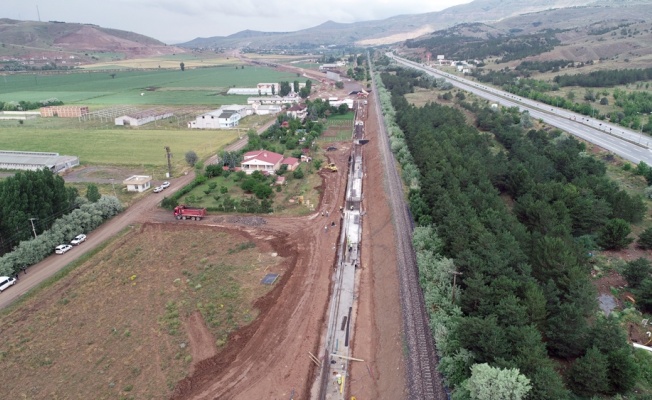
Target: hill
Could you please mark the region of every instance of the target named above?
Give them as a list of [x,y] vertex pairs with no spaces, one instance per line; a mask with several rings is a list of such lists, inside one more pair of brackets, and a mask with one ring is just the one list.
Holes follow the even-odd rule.
[[596,3],[596,0],[533,0],[526,2],[519,0],[476,0],[470,3],[449,8],[439,12],[409,15],[402,15],[380,20],[351,23],[338,23],[329,21],[315,27],[294,32],[270,33],[248,31],[247,36],[240,33],[224,37],[198,38],[178,46],[191,48],[204,47],[246,47],[262,49],[269,48],[294,48],[335,45],[357,45],[364,46],[392,44],[462,23],[473,22],[491,22],[518,15],[552,9],[560,9]]
[[618,68],[646,67],[652,65],[652,23],[644,18],[649,10],[650,3],[635,2],[601,1],[593,5],[535,12],[504,19],[491,23],[462,24],[413,39],[405,42],[402,52],[407,55],[424,57],[428,54],[442,54],[451,59],[478,59],[489,61],[488,67],[494,69],[517,66],[522,60],[535,61],[565,60],[593,64],[595,68],[610,67],[619,62]]
[[119,59],[176,53],[184,50],[174,46],[169,46],[153,38],[131,32],[100,27],[96,25],[53,21],[49,22],[23,21],[6,19],[0,19],[0,55],[3,61],[10,60],[28,60],[36,63],[55,60],[65,61],[74,64],[95,61],[102,59]]

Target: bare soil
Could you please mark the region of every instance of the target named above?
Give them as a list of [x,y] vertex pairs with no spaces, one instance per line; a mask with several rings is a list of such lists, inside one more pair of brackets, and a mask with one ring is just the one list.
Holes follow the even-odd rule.
[[[333,144],[339,149],[324,154],[339,167],[337,173],[321,171],[320,205],[312,215],[302,217],[252,216],[211,216],[201,221],[175,221],[166,210],[152,208],[159,199],[149,195],[89,237],[88,250],[129,224],[140,223],[142,228],[127,234],[58,281],[0,317],[0,334],[6,342],[0,350],[0,378],[4,383],[3,394],[9,398],[114,398],[118,397],[192,399],[306,399],[317,372],[307,353],[321,354],[318,348],[324,329],[339,230],[338,209],[343,203],[350,142]],[[371,141],[365,149],[365,208],[368,212],[363,220],[362,266],[358,291],[359,306],[353,343],[354,355],[366,361],[352,364],[349,393],[358,398],[394,399],[406,397],[401,316],[394,244],[394,233],[380,169],[381,162],[376,139],[376,117],[372,114],[366,131]],[[253,268],[236,276],[237,285],[244,291],[227,331],[215,326],[226,323],[206,313],[206,301],[192,296],[203,289],[201,278],[206,266],[238,261]],[[74,257],[53,257],[31,268],[29,288],[34,285],[52,263],[63,265]],[[268,291],[258,283],[267,271],[280,273],[279,279]],[[172,182],[174,188],[190,181],[190,174]],[[255,242],[255,248],[234,252],[241,244]],[[320,214],[329,210],[330,218]]]

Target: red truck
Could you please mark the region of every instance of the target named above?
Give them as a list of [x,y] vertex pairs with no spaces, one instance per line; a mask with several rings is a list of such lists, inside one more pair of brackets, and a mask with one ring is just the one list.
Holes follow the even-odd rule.
[[175,207],[174,211],[174,215],[178,220],[183,219],[189,219],[200,220],[206,216],[206,208],[198,208],[188,207],[184,205],[180,205]]

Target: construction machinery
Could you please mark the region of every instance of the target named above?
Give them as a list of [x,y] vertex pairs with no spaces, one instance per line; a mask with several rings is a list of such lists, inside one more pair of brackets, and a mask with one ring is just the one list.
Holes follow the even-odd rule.
[[333,163],[329,163],[329,164],[324,167],[324,168],[329,170],[333,172],[337,172],[338,170],[337,166]]

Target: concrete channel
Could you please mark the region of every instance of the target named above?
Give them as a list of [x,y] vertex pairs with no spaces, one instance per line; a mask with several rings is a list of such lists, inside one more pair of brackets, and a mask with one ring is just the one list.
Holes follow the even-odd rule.
[[356,289],[359,282],[360,250],[362,233],[362,219],[365,213],[362,208],[364,171],[363,164],[364,124],[359,118],[361,114],[366,116],[366,103],[358,100],[353,133],[353,145],[349,160],[345,202],[340,208],[340,238],[337,251],[337,259],[333,279],[333,288],[328,310],[328,323],[322,349],[319,359],[321,363],[320,373],[315,383],[318,387],[318,398],[322,400],[345,399],[349,367],[352,357],[351,344],[353,337],[357,304]]

